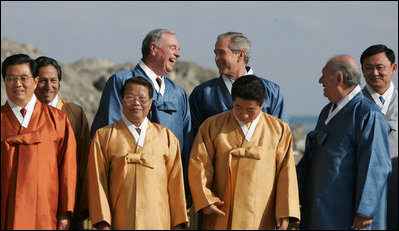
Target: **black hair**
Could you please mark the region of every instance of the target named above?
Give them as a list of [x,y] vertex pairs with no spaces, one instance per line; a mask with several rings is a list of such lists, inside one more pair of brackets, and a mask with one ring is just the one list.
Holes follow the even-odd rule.
[[2,72],[3,80],[5,80],[6,75],[6,71],[9,66],[11,66],[28,63],[30,67],[31,72],[33,76],[33,77],[37,77],[38,72],[37,71],[37,63],[29,56],[25,54],[15,54],[8,57],[3,61],[2,66]]
[[266,99],[266,90],[262,80],[257,77],[253,75],[246,75],[237,79],[233,84],[231,93],[233,102],[234,102],[237,97],[247,100],[255,100],[258,104],[260,107]]
[[58,77],[58,80],[61,81],[62,75],[62,71],[60,66],[57,61],[51,58],[45,56],[41,56],[35,59],[35,60],[37,64],[37,70],[39,71],[40,68],[50,65],[56,68]]
[[377,44],[379,45],[375,45],[371,46],[365,50],[362,54],[360,58],[360,62],[363,67],[363,62],[365,58],[378,54],[384,52],[386,56],[391,63],[391,64],[395,63],[395,55],[393,51],[393,50],[382,44]]
[[153,95],[153,90],[152,86],[144,77],[138,76],[137,77],[133,77],[127,80],[126,80],[124,84],[120,90],[121,99],[122,97],[123,99],[125,89],[128,84],[139,84],[144,86],[147,87],[149,95],[149,98],[152,99]]

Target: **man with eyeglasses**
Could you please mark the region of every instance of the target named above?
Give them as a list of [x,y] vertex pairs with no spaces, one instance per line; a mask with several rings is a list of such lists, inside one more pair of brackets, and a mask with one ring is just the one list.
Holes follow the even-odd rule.
[[[154,90],[153,103],[149,112],[148,117],[150,121],[160,124],[168,128],[175,134],[179,141],[181,152],[184,172],[186,173],[192,143],[194,138],[191,129],[191,118],[189,102],[184,89],[167,77],[165,76],[172,71],[177,60],[180,56],[180,47],[174,32],[166,29],[156,29],[149,32],[142,41],[142,58],[134,69],[117,72],[108,79],[103,91],[97,112],[94,118],[91,128],[91,136],[93,137],[97,129],[112,123],[119,121],[122,115],[122,105],[119,93],[122,86],[127,79],[137,76],[142,76],[149,81]],[[187,209],[191,204],[187,176],[185,173],[185,185],[186,189]]]
[[392,167],[392,172],[388,179],[387,204],[387,230],[398,230],[398,90],[393,84],[392,80],[397,70],[397,65],[395,62],[395,56],[394,51],[382,44],[379,44],[368,47],[362,54],[360,60],[362,67],[363,74],[367,84],[362,91],[365,97],[373,101],[380,109],[390,127],[389,139]]
[[35,90],[35,95],[38,99],[41,102],[57,108],[65,112],[70,122],[75,134],[77,145],[77,161],[78,171],[75,208],[71,223],[71,229],[83,229],[83,220],[88,217],[87,196],[85,179],[88,156],[91,142],[87,118],[82,107],[66,100],[60,98],[58,93],[60,88],[60,82],[62,78],[62,72],[61,67],[56,60],[44,56],[42,56],[35,59],[37,65],[39,81]]
[[36,99],[34,92],[38,82],[36,62],[27,55],[23,54],[16,54],[6,58],[2,65],[2,75],[5,82],[7,96],[8,98],[5,104],[1,106],[1,229],[69,229],[70,219],[74,208],[77,172],[76,161],[76,143],[74,133],[69,121],[64,112],[45,104]]
[[181,162],[179,142],[171,130],[161,125],[150,122],[147,117],[152,104],[153,89],[150,83],[143,77],[135,77],[126,80],[120,91],[123,114],[119,121],[97,130],[93,138],[88,163],[88,176],[89,210],[92,223],[95,228],[104,230],[108,229],[141,230],[174,229],[187,227],[188,221],[185,198],[182,163]]

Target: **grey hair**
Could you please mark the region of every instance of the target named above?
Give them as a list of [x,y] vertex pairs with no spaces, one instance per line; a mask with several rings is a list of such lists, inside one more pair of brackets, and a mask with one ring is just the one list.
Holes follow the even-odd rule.
[[356,64],[355,66],[350,64],[350,63],[339,60],[335,60],[332,64],[331,71],[332,75],[334,76],[338,74],[338,73],[342,73],[343,77],[344,85],[347,87],[351,87],[360,84],[360,81],[361,75],[359,67]]
[[225,38],[230,37],[230,39],[229,48],[235,53],[236,53],[242,50],[245,52],[244,63],[248,64],[251,54],[251,43],[249,39],[245,37],[242,33],[236,32],[227,32],[222,34],[217,37],[217,41]]
[[163,34],[170,34],[175,35],[175,33],[173,31],[165,29],[156,29],[149,32],[144,39],[142,43],[142,49],[141,47],[142,55],[143,59],[146,59],[148,55],[149,57],[150,51],[150,44],[154,42],[157,47],[161,47],[161,41]]

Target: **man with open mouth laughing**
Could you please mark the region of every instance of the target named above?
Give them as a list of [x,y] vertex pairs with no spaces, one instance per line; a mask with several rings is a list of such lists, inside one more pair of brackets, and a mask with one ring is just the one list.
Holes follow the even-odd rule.
[[153,102],[147,117],[153,122],[160,124],[168,128],[175,134],[179,141],[181,152],[187,201],[187,207],[191,207],[187,177],[187,172],[188,160],[193,140],[193,136],[191,130],[191,121],[190,108],[187,96],[184,89],[165,76],[174,69],[173,68],[180,55],[179,45],[175,33],[166,29],[156,29],[149,32],[144,39],[142,43],[142,58],[134,69],[118,72],[109,78],[104,88],[97,112],[91,127],[91,136],[93,137],[96,131],[100,128],[120,120],[122,116],[122,106],[119,91],[127,79],[138,76],[142,76],[151,83],[154,93],[152,98]]

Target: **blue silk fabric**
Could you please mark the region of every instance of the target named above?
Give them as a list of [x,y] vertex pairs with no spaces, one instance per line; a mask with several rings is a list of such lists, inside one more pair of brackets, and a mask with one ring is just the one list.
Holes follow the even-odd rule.
[[324,123],[328,116],[331,107],[331,103],[324,107],[320,114],[315,130],[307,135],[305,154],[297,166],[297,170],[301,209],[301,229],[350,229],[356,214],[374,219],[372,225],[367,229],[386,229],[386,200],[387,178],[391,171],[391,162],[388,135],[390,129],[378,107],[359,92],[356,96],[331,119],[327,125]]
[[151,121],[162,125],[170,129],[175,134],[179,141],[181,153],[183,168],[185,178],[186,194],[188,190],[187,171],[189,157],[194,137],[192,133],[191,125],[190,106],[185,91],[179,86],[166,77],[164,77],[165,91],[163,97],[160,93],[156,92],[152,82],[138,64],[133,70],[121,71],[111,76],[106,83],[100,101],[99,106],[91,127],[91,137],[93,137],[96,131],[100,128],[118,121],[122,118],[122,107],[120,91],[121,88],[127,79],[138,76],[144,77],[146,79],[150,82],[154,90],[153,97],[153,101],[150,112],[147,117]]
[[[207,81],[194,88],[194,89],[189,98],[191,110],[193,133],[195,136],[201,123],[206,119],[212,116],[232,109],[233,107],[233,103],[231,95],[224,82],[222,76]],[[288,120],[284,103],[283,95],[279,86],[275,83],[263,78],[260,78],[264,84],[266,91],[266,100],[262,107],[262,111],[283,120],[288,124]]]

